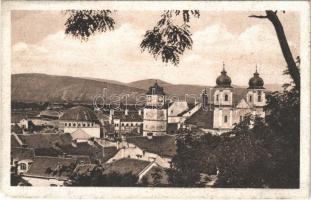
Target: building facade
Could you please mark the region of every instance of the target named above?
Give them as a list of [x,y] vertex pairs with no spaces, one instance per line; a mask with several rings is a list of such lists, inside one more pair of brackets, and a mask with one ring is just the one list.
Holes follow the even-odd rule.
[[208,130],[206,131],[216,130],[225,131],[234,128],[235,124],[240,122],[244,119],[246,115],[251,115],[263,117],[265,116],[264,106],[266,105],[264,82],[257,71],[257,68],[252,78],[250,78],[247,89],[241,88],[234,88],[231,84],[231,78],[228,76],[224,66],[220,76],[217,77],[216,81],[216,85],[213,89],[212,87],[209,92],[205,89],[202,93],[202,103],[201,108],[197,110],[195,114],[186,119],[185,124],[198,126],[200,128]]
[[152,86],[150,87],[146,95],[146,103],[145,107],[143,111],[143,136],[157,136],[166,134],[167,130],[168,117],[167,106],[165,102],[165,94],[163,89],[164,88],[159,86],[157,82]]

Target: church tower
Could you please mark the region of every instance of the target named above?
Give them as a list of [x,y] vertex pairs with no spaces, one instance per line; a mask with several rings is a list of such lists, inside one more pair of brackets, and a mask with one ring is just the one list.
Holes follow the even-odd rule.
[[252,78],[250,78],[249,83],[249,88],[248,86],[247,91],[248,89],[246,97],[247,99],[247,103],[252,106],[253,110],[253,114],[257,114],[262,116],[263,117],[264,117],[264,113],[263,108],[266,104],[265,92],[264,83],[263,79],[259,76],[259,74],[257,70],[257,66],[256,65],[256,70]]
[[146,105],[144,109],[143,122],[143,136],[156,136],[166,134],[167,124],[167,111],[165,103],[165,94],[163,88],[158,85],[157,80],[154,85],[150,87],[147,93],[146,94]]
[[232,116],[233,114],[232,110],[233,108],[233,88],[231,85],[231,79],[227,74],[226,69],[225,71],[225,66],[223,63],[223,69],[220,76],[216,79],[216,83],[215,90],[213,97],[214,109],[214,115],[213,128],[218,129],[228,129],[232,128],[233,124]]

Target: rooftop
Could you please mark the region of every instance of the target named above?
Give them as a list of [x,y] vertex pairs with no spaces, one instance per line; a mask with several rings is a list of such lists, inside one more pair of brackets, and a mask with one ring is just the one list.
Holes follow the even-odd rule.
[[147,139],[149,138],[142,136],[134,137],[130,137],[126,138],[127,142],[131,143],[148,152],[158,154],[159,156],[172,157],[176,154],[176,151],[175,136],[165,135],[163,136],[153,136],[153,138],[151,139]]
[[[31,166],[29,170],[25,175],[32,176],[36,176],[48,178],[66,178],[72,173],[66,170],[60,170],[62,166],[69,167],[70,165],[74,165],[77,161],[77,159],[71,158],[48,157],[44,156],[40,157],[38,156],[34,158],[34,161]],[[50,170],[47,169],[49,168]]]
[[69,121],[85,121],[94,122],[98,122],[98,119],[94,112],[94,111],[87,107],[83,106],[75,106],[77,107],[73,107],[65,111],[63,115],[60,118],[60,120]]
[[119,174],[132,173],[133,175],[137,175],[145,169],[150,163],[151,162],[141,160],[126,158],[122,158],[124,159],[121,159],[105,165],[104,167],[105,169],[103,173],[106,174],[108,174],[114,172],[121,173]]

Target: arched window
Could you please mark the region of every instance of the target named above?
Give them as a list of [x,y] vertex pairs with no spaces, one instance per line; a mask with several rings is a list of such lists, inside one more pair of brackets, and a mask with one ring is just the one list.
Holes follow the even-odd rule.
[[226,116],[224,116],[224,123],[227,123],[228,119],[228,117]]
[[249,98],[249,102],[252,102],[252,96],[250,94]]
[[73,126],[76,127],[76,123],[73,123]]
[[21,171],[22,170],[26,170],[27,168],[26,164],[25,163],[21,163],[20,166]]
[[220,100],[219,99],[219,95],[216,95],[216,101]]
[[121,126],[123,127],[124,125],[122,122]]
[[69,127],[71,127],[71,123],[69,123]]
[[83,123],[83,127],[87,126],[85,125],[87,124]]
[[127,122],[126,125],[127,126],[128,126]]
[[67,123],[65,123],[65,126],[67,126]]
[[225,101],[228,101],[228,95],[226,93],[225,97]]
[[90,123],[87,123],[87,126],[90,127]]
[[78,123],[78,127],[82,126],[80,125],[82,124]]

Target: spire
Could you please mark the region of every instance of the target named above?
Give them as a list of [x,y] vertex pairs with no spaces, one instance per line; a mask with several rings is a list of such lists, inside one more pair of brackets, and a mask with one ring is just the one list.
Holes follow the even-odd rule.
[[256,63],[256,70],[254,74],[254,76],[258,76],[259,75],[258,71],[258,67]]
[[223,71],[225,71],[225,64],[223,60]]

